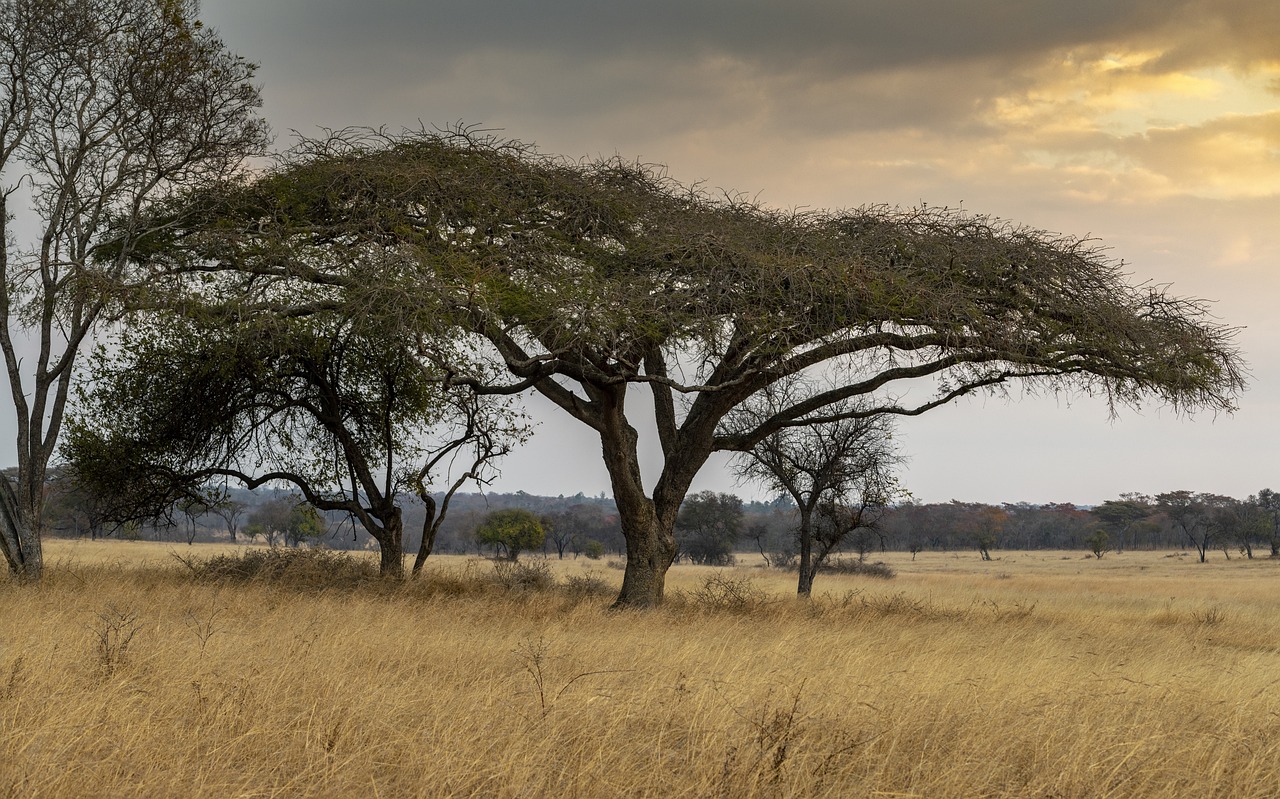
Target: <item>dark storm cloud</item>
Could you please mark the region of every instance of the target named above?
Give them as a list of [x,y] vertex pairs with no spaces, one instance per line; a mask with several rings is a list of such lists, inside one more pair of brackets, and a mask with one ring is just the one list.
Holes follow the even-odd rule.
[[1198,61],[1247,63],[1271,51],[1280,27],[1280,4],[1211,0],[968,0],[803,0],[784,4],[766,0],[662,0],[645,3],[606,3],[595,1],[422,3],[405,0],[272,0],[205,0],[205,14],[243,54],[262,62],[270,115],[281,129],[316,125],[441,123],[457,120],[583,131],[587,140],[604,133],[614,145],[728,125],[755,124],[781,132],[820,137],[844,131],[925,128],[961,137],[982,134],[982,111],[994,97],[1032,85],[1035,67],[1054,55],[1074,51],[1096,56],[1117,45],[1152,47],[1165,54],[1143,69],[1181,68]]
[[425,61],[447,60],[474,48],[548,51],[594,60],[623,54],[677,60],[723,54],[780,69],[812,64],[844,71],[891,69],[909,64],[939,63],[1028,54],[1105,39],[1129,37],[1176,15],[1181,4],[1146,0],[1077,0],[1069,3],[1058,0],[867,0],[856,2],[812,0],[782,4],[769,0],[693,0],[606,4],[595,0],[560,0],[556,2],[518,2],[420,3],[398,0],[371,2],[277,0],[247,13],[288,23],[277,26],[282,35],[304,36],[335,51],[355,49],[376,58],[390,50],[409,50]]

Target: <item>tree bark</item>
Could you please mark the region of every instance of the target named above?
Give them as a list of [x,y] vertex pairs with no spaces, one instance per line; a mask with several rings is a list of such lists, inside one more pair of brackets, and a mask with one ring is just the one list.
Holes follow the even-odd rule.
[[31,514],[23,511],[9,478],[0,475],[0,541],[11,575],[23,582],[33,582],[41,579],[43,567],[42,538],[33,532],[33,520]]
[[802,598],[810,598],[818,564],[814,560],[813,556],[811,518],[811,510],[801,505],[802,515],[798,538],[799,542],[799,571],[797,595]]
[[384,523],[383,528],[377,538],[380,548],[380,576],[389,579],[400,580],[404,578],[403,525],[402,513],[398,507],[394,507],[385,513],[383,517]]
[[661,604],[665,586],[665,576],[675,557],[677,550],[674,534],[674,524],[679,508],[659,507],[645,492],[642,481],[637,448],[638,434],[626,420],[622,410],[623,388],[613,399],[615,403],[611,413],[606,414],[599,429],[605,463],[609,473],[627,550],[627,559],[622,587],[613,605],[613,609],[651,608]]

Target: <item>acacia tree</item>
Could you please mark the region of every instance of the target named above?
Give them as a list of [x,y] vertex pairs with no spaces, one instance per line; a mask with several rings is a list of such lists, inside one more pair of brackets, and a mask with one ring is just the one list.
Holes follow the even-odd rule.
[[[892,471],[901,461],[892,444],[892,423],[888,416],[857,416],[857,402],[847,400],[832,405],[823,413],[837,418],[805,427],[783,427],[763,439],[737,463],[737,473],[742,478],[762,482],[773,491],[786,493],[796,504],[798,515],[796,534],[799,552],[798,596],[810,597],[815,576],[829,555],[857,531],[870,529],[898,491]],[[794,382],[768,387],[740,409],[729,424],[750,430],[797,400],[796,393],[806,390]]]
[[[415,490],[428,507],[414,572],[420,572],[453,495],[468,479],[487,480],[486,469],[509,448],[505,434],[516,435],[517,418],[463,390],[445,390],[427,378],[414,357],[385,330],[371,329],[330,314],[312,314],[301,320],[283,320],[271,315],[243,316],[234,324],[221,324],[221,312],[204,321],[171,313],[139,318],[109,352],[95,359],[94,382],[86,387],[64,449],[81,482],[91,486],[122,486],[117,517],[134,518],[153,515],[176,497],[199,497],[231,478],[250,489],[269,484],[292,484],[314,509],[350,513],[380,545],[382,575],[403,577],[403,515],[399,497],[401,490]],[[470,459],[458,470],[438,506],[427,485],[454,455]]]
[[1115,548],[1117,553],[1123,552],[1125,544],[1125,536],[1139,523],[1150,517],[1154,510],[1148,497],[1134,493],[1121,494],[1119,500],[1108,500],[1090,510],[1103,527],[1115,533],[1117,537]]
[[[1154,399],[1180,409],[1230,410],[1244,377],[1233,330],[1213,322],[1204,304],[1149,285],[1134,287],[1098,245],[947,209],[866,209],[804,213],[774,211],[737,196],[712,196],[673,181],[658,169],[617,159],[573,163],[542,156],[521,144],[455,132],[351,135],[302,143],[276,170],[240,191],[191,201],[204,219],[153,238],[148,266],[175,281],[214,270],[331,289],[327,301],[355,306],[424,332],[418,354],[457,384],[488,395],[536,391],[599,435],[628,549],[618,606],[648,606],[661,602],[666,572],[678,550],[674,529],[681,504],[697,472],[715,451],[746,452],[777,431],[849,418],[920,414],[978,390],[999,390],[1008,383],[1102,395],[1114,407]],[[820,373],[837,376],[830,386],[786,405],[748,429],[722,425],[734,410],[778,381]],[[655,420],[662,464],[651,486],[643,481],[632,404],[647,400]],[[504,369],[505,381],[470,371],[455,355],[483,349]],[[897,400],[913,385],[933,394],[912,404]]]
[[199,23],[195,0],[9,0],[0,4],[0,343],[17,420],[17,479],[0,478],[0,546],[12,575],[37,580],[43,567],[40,534],[45,478],[58,441],[77,352],[104,312],[101,282],[122,280],[134,247],[152,228],[141,212],[149,203],[183,189],[214,184],[228,177],[245,158],[266,146],[267,128],[253,113],[261,101],[252,81],[255,66],[229,52],[216,34]]
[[1235,501],[1228,497],[1207,493],[1196,493],[1186,490],[1177,490],[1156,495],[1155,500],[1157,507],[1196,549],[1200,562],[1205,563],[1208,549],[1213,545],[1215,530],[1214,515],[1217,510]]

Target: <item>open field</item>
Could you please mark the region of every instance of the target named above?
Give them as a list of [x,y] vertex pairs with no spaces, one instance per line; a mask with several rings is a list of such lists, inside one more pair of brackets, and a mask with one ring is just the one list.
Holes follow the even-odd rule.
[[436,558],[424,583],[397,587],[374,583],[322,590],[314,579],[241,583],[194,576],[168,553],[213,555],[214,547],[51,541],[49,578],[40,587],[0,586],[0,796],[286,797],[393,796],[585,797],[915,796],[922,797],[1274,797],[1280,779],[1280,562],[1212,559],[1208,564],[1146,551],[1086,561],[1081,553],[1000,553],[988,564],[969,552],[882,556],[899,571],[892,581],[820,575],[812,604],[790,598],[793,576],[747,567],[723,570],[678,565],[670,574],[668,606],[651,613],[610,613],[599,583],[617,586],[622,573],[598,561],[550,561],[558,585],[531,589],[494,581],[492,564],[459,557]]

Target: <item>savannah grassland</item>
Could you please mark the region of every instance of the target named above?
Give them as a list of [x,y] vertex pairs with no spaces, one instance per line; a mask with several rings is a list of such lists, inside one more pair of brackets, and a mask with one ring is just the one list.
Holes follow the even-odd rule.
[[1280,789],[1280,562],[1212,559],[1211,563],[1141,551],[1087,561],[1080,553],[999,553],[992,564],[969,552],[882,556],[899,571],[892,581],[821,575],[810,604],[789,597],[793,577],[756,568],[674,567],[666,606],[655,612],[610,612],[599,581],[617,586],[622,572],[590,560],[549,562],[558,585],[533,589],[495,580],[487,561],[437,557],[424,582],[396,587],[374,582],[328,586],[306,575],[275,582],[199,578],[169,554],[209,556],[215,547],[51,542],[48,578],[40,586],[0,586],[0,796],[277,797],[812,797],[1264,797]]

